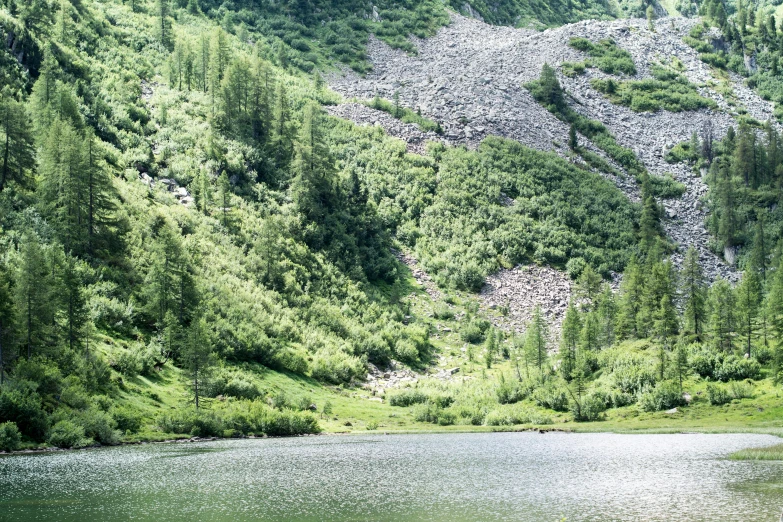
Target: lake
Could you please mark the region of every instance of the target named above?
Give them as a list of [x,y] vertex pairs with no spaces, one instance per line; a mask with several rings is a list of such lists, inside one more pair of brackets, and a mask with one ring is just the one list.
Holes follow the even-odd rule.
[[370,433],[358,436],[325,436],[283,439],[227,440],[201,443],[153,444],[45,454],[0,457],[0,521],[230,521],[263,520],[324,521],[336,520],[448,520],[452,521],[499,520],[701,520],[778,521],[783,507],[783,462],[731,462],[726,456],[738,449],[776,444],[780,439],[763,435],[724,434],[649,435],[537,433],[385,435]]

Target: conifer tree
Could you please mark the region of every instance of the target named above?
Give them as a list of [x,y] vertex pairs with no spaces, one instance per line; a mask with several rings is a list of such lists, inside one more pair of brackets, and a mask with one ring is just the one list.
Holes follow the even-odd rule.
[[203,392],[203,383],[213,363],[213,352],[210,340],[208,336],[208,331],[206,321],[202,316],[193,321],[187,331],[187,342],[184,344],[182,357],[184,365],[189,374],[196,409],[200,408],[200,398]]
[[62,283],[65,318],[66,340],[70,349],[74,350],[82,344],[86,336],[89,317],[86,298],[84,294],[84,287],[80,268],[73,257],[68,256],[63,266]]
[[706,320],[706,285],[702,267],[699,262],[698,252],[691,246],[686,253],[680,277],[680,286],[684,307],[684,328],[687,333],[695,336],[697,340],[701,340]]
[[574,124],[571,124],[569,128],[569,132],[568,145],[570,150],[575,152],[579,149],[578,140],[576,129]]
[[156,0],[155,8],[156,22],[157,25],[156,30],[158,39],[164,47],[168,48],[171,40],[170,33],[171,27],[171,23],[169,19],[170,13],[170,8],[168,0]]
[[16,266],[16,275],[14,283],[15,297],[15,307],[18,312],[18,316],[22,340],[22,346],[25,348],[28,360],[40,348],[49,344],[52,338],[52,327],[54,323],[55,305],[53,291],[56,285],[52,279],[52,267],[36,233],[26,233],[21,238]]
[[35,165],[35,160],[33,143],[32,130],[23,105],[14,99],[8,86],[0,90],[0,193],[4,189],[8,182],[13,181],[25,186],[30,178],[30,174]]
[[526,332],[526,352],[530,355],[530,359],[534,361],[539,371],[540,378],[543,382],[544,376],[544,365],[547,359],[547,346],[548,328],[541,309],[540,305],[537,305],[534,310],[532,318]]
[[731,352],[733,345],[733,341],[736,330],[736,301],[735,294],[729,283],[725,280],[721,278],[714,282],[710,289],[708,296],[709,322],[709,331],[712,341],[716,348],[723,350],[727,352]]
[[761,283],[757,274],[752,270],[746,270],[743,274],[742,279],[736,290],[738,314],[738,322],[741,334],[745,341],[746,354],[750,357],[752,340],[755,335],[760,309],[762,302],[762,294]]
[[600,345],[606,347],[611,346],[615,340],[615,325],[618,313],[618,307],[611,286],[607,283],[605,283],[599,299],[599,303],[597,308],[601,331],[600,340]]
[[1,260],[0,262],[0,387],[3,383],[5,374],[5,361],[11,358],[11,352],[10,350],[14,334],[14,327],[16,319],[16,310],[13,304],[13,292],[11,275]]
[[573,300],[571,300],[566,311],[562,326],[560,351],[562,359],[562,372],[565,379],[569,381],[575,368],[576,362],[578,345],[582,328],[579,313],[574,304]]

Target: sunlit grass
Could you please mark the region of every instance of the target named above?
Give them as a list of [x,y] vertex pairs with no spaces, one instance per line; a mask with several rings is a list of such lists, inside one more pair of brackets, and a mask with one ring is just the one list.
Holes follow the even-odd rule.
[[762,461],[783,460],[783,444],[779,444],[774,446],[761,448],[752,448],[741,450],[730,455],[730,459],[735,460],[751,460]]

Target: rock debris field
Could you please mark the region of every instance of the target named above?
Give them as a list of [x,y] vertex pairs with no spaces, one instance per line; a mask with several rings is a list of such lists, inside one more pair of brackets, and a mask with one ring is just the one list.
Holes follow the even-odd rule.
[[[557,68],[564,62],[582,62],[587,56],[567,45],[572,37],[583,37],[593,41],[609,37],[633,56],[638,72],[636,78],[649,77],[652,65],[676,57],[684,64],[684,75],[699,88],[701,94],[718,102],[720,109],[683,112],[633,113],[629,108],[612,104],[589,85],[592,78],[607,76],[596,69],[587,69],[586,74],[572,78],[558,75],[573,109],[605,124],[621,144],[635,151],[653,176],[670,173],[688,188],[681,198],[662,201],[666,210],[665,231],[680,246],[672,259],[679,265],[688,246],[695,245],[709,280],[723,277],[736,282],[739,273],[708,249],[708,234],[703,225],[706,213],[701,200],[708,188],[685,164],[669,165],[663,160],[666,150],[700,132],[707,121],[712,123],[714,137],[720,139],[735,121],[723,96],[711,87],[716,84],[707,65],[698,59],[698,54],[681,40],[699,20],[679,18],[658,19],[655,32],[648,31],[646,20],[586,21],[542,32],[493,26],[455,14],[452,23],[427,40],[416,40],[418,55],[410,56],[371,37],[368,50],[374,69],[365,78],[347,70],[327,78],[332,88],[346,97],[368,100],[377,95],[390,100],[397,91],[403,104],[442,124],[443,136],[421,132],[415,125],[403,124],[389,115],[352,102],[329,108],[330,112],[360,124],[381,125],[391,135],[406,141],[411,152],[422,153],[424,143],[430,139],[475,147],[486,136],[495,135],[513,139],[533,148],[565,153],[568,127],[533,100],[523,84],[538,77],[545,61]],[[735,103],[761,122],[772,118],[772,107],[743,84],[738,76],[729,78]],[[612,180],[631,200],[638,201],[638,186],[629,178]],[[597,151],[583,136],[579,141]]]

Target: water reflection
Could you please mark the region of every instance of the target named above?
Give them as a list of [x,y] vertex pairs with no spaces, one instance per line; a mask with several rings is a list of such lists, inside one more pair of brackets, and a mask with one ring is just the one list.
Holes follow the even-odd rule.
[[0,457],[0,520],[80,521],[85,520],[296,520],[557,520],[564,517],[570,520],[777,520],[783,505],[783,464],[775,462],[739,462],[725,459],[730,452],[746,447],[771,445],[780,439],[758,435],[646,435],[522,433],[337,437],[313,437],[293,439],[219,441],[194,445],[146,445],[44,455]]

